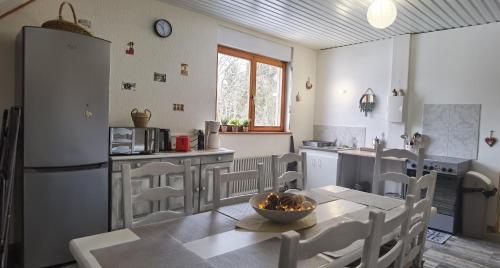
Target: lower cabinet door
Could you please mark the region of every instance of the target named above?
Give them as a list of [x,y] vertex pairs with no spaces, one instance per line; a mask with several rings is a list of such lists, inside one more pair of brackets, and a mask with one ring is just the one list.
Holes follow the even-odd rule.
[[[199,212],[199,182],[200,166],[191,166],[191,174],[193,182],[193,213]],[[160,210],[165,210],[184,211],[184,197],[173,197],[161,202],[160,203]],[[176,189],[183,189],[184,181],[182,174],[177,174],[166,177],[165,175],[161,176],[160,181],[160,186],[170,186]]]
[[[201,165],[200,174],[200,185],[201,189],[200,194],[199,211],[202,212],[212,209],[213,185],[213,171],[215,167],[221,168],[221,173],[231,172],[233,164],[232,162],[223,162],[225,163],[209,164]],[[225,196],[224,193],[227,193],[225,186],[221,187],[221,195]]]
[[321,187],[331,185],[337,185],[337,168],[338,154],[335,152],[331,152],[312,150],[300,150],[300,152],[306,152],[307,156],[307,183],[306,188],[308,189]]

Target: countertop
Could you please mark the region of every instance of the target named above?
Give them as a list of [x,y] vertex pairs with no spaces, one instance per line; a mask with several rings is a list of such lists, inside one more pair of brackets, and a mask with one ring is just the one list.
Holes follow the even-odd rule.
[[[339,154],[343,154],[356,156],[365,157],[375,158],[376,154],[375,152],[369,151],[363,151],[359,149],[350,149],[348,150],[343,150],[339,151]],[[405,158],[387,157],[383,157],[383,159],[389,160],[402,161],[404,162],[408,160]]]
[[301,145],[303,146],[299,146],[299,149],[310,150],[322,151],[331,152],[335,152],[335,153],[339,151],[338,147],[321,147],[309,146]]
[[164,152],[152,154],[144,155],[129,155],[111,156],[110,159],[114,161],[127,160],[137,160],[150,159],[161,158],[192,157],[212,155],[229,154],[234,154],[235,152],[234,150],[230,150],[225,148],[220,148],[218,149],[194,150],[187,152],[174,152],[176,151],[168,152]]

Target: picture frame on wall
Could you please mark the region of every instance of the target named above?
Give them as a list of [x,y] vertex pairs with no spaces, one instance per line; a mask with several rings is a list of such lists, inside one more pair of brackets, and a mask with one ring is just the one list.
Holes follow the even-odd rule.
[[31,3],[35,1],[36,0],[2,0],[4,1],[0,1],[0,19],[1,19],[14,12]]

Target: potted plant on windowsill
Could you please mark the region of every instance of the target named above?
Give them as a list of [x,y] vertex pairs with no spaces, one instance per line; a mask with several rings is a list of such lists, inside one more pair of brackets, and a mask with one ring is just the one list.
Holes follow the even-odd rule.
[[228,125],[229,119],[227,118],[223,118],[221,121],[221,132],[228,132]]
[[251,122],[247,119],[246,119],[242,121],[242,124],[243,132],[248,132],[249,128],[249,123]]
[[232,132],[238,132],[240,124],[240,123],[239,119],[234,118],[236,119],[232,119],[229,121],[229,125],[231,125]]

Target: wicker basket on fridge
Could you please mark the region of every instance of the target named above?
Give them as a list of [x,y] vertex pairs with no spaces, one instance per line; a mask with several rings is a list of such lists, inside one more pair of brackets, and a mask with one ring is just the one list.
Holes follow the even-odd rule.
[[[58,19],[48,21],[42,24],[42,27],[47,28],[73,32],[90,36],[92,36],[92,34],[87,30],[78,24],[76,14],[74,9],[71,3],[64,1],[60,4],[59,10],[59,14]],[[69,21],[63,19],[62,14],[62,10],[65,5],[69,6],[72,12],[73,16],[73,22]]]

